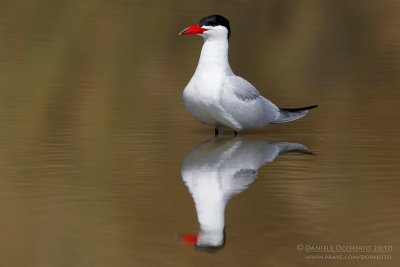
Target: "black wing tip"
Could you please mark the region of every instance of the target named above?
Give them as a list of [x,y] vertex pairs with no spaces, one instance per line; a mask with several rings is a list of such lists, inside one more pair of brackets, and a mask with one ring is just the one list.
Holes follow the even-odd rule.
[[306,108],[310,109],[313,109],[318,107],[320,105],[312,105]]
[[298,108],[280,108],[281,111],[286,111],[295,112],[309,110],[313,109],[319,106],[320,105],[312,105],[310,106]]

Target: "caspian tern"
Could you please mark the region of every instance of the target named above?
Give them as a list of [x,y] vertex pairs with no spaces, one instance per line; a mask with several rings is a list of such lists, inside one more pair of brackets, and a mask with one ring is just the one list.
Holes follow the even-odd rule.
[[317,107],[317,105],[299,108],[280,108],[267,99],[260,95],[257,89],[248,81],[234,74],[229,64],[228,57],[229,38],[231,31],[229,21],[224,17],[220,15],[211,15],[200,20],[199,24],[195,24],[182,30],[179,34],[194,34],[202,36],[204,40],[199,61],[195,72],[183,93],[183,98],[186,109],[198,120],[215,128],[215,135],[218,135],[218,128],[226,127],[234,130],[236,137],[238,131],[245,129],[258,128],[264,127],[272,123],[284,123],[299,119],[307,114],[310,109]]
[[190,234],[183,235],[182,241],[187,244],[194,245],[198,248],[209,250],[215,250],[223,247],[225,243],[225,209],[228,202],[233,196],[242,192],[254,182],[258,175],[258,169],[267,163],[274,161],[275,158],[284,153],[295,152],[307,154],[313,154],[303,145],[298,143],[284,142],[274,142],[270,143],[262,140],[257,140],[245,139],[240,137],[232,138],[224,138],[218,137],[200,144],[190,151],[183,161],[181,172],[182,178],[193,198],[197,214],[200,230],[198,235]]

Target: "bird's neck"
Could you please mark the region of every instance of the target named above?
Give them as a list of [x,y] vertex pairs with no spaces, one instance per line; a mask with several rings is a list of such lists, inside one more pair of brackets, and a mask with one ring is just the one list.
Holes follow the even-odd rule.
[[213,245],[215,246],[223,244],[224,234],[223,232],[224,228],[224,214],[227,201],[222,195],[208,195],[208,197],[205,196],[201,198],[196,199],[196,208],[198,219],[200,226],[200,230],[198,238],[198,244],[207,245]]
[[203,45],[198,65],[196,71],[229,71],[230,69],[228,58],[228,50],[229,46],[228,39],[226,38],[224,39],[206,39]]
[[203,177],[202,175],[198,176],[195,183],[190,188],[191,193],[194,200],[199,224],[200,224],[200,230],[199,243],[207,243],[210,241],[219,243],[222,242],[225,217],[224,214],[226,205],[228,200],[225,195],[218,174],[214,172],[205,172]]

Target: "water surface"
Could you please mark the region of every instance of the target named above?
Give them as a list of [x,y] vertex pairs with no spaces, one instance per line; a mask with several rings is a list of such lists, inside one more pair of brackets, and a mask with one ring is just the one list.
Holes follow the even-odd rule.
[[[117,1],[109,2],[87,1],[21,1],[2,1],[0,5],[0,232],[2,239],[0,250],[1,266],[256,266],[302,266],[310,264],[333,266],[344,264],[354,266],[377,265],[395,266],[399,265],[400,232],[399,183],[400,158],[398,105],[400,97],[400,5],[394,1],[366,2],[355,1],[322,3],[305,1],[290,4],[283,1],[236,1],[226,4],[209,1]],[[184,159],[201,143],[213,138],[213,129],[198,123],[184,109],[180,94],[195,69],[202,42],[200,37],[192,36],[178,37],[178,32],[203,17],[217,11],[231,19],[230,61],[234,71],[252,82],[261,93],[282,107],[294,107],[320,104],[306,118],[289,124],[271,126],[262,130],[244,132],[240,137],[258,142],[292,142],[307,146],[315,155],[293,153],[283,154],[257,169],[257,178],[227,202],[224,221],[226,233],[226,245],[215,253],[200,251],[182,241],[182,235],[200,231],[194,200],[181,175]],[[391,260],[309,260],[305,251],[298,251],[298,245],[383,245],[392,246],[392,251],[377,254],[391,255]],[[230,139],[232,134],[228,131],[222,135]]]

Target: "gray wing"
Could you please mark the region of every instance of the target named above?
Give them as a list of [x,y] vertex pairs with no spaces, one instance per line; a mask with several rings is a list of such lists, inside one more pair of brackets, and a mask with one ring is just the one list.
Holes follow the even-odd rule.
[[239,193],[246,189],[250,184],[254,182],[258,175],[258,171],[253,169],[242,169],[237,172],[236,172],[231,181],[231,183],[230,188],[233,193]]
[[239,76],[231,75],[226,77],[221,96],[220,103],[227,113],[240,125],[242,129],[249,128],[258,128],[263,127],[275,120],[279,115],[279,108],[261,95],[253,85]]
[[238,76],[229,76],[226,81],[225,85],[229,88],[233,90],[235,96],[241,100],[245,101],[258,99],[260,96],[260,94],[256,88],[249,82],[242,78]]

